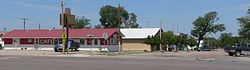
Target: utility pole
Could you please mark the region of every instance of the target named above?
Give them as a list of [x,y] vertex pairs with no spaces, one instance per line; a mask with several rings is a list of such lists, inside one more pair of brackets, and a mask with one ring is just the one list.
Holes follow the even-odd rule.
[[21,18],[22,21],[23,19],[24,31],[26,29],[25,24],[26,26],[26,20],[28,20],[28,18]]
[[[118,44],[119,50],[118,50],[120,54],[121,50],[121,36],[118,35]],[[121,18],[120,19],[119,17],[118,24],[118,32],[120,35],[120,28],[122,23],[121,22]],[[118,14],[120,17],[122,17],[120,11],[121,13],[121,8],[119,3],[118,8]]]
[[179,25],[177,23],[177,34],[179,34]]
[[41,29],[40,22],[39,24],[39,31]]
[[161,39],[162,35],[162,30],[161,32],[162,28],[162,18],[160,21],[160,52],[164,53],[162,49]]
[[62,23],[60,23],[62,26],[62,34],[63,38],[62,36],[63,43],[62,41],[63,47],[62,45],[63,53],[64,55],[65,53],[65,49],[66,45],[65,47],[65,41],[64,43],[63,37],[65,37],[64,24],[64,0],[61,0],[61,17],[59,18],[61,18],[60,22]]
[[6,32],[7,28],[5,26],[4,29],[4,34]]

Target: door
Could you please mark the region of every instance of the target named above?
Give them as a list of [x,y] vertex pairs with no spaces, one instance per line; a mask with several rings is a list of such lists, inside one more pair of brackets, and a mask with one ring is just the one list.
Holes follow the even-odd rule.
[[19,38],[14,38],[13,41],[13,47],[17,49],[19,42]]

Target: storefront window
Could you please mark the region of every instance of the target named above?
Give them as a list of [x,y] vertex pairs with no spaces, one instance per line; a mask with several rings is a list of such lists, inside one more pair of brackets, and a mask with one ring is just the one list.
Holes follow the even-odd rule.
[[87,41],[87,45],[92,45],[92,39],[86,39]]
[[84,39],[80,39],[80,44],[82,45],[86,45],[86,40]]
[[30,38],[21,38],[20,40],[20,44],[34,44],[34,39]]
[[99,40],[98,39],[94,39],[94,45],[99,45]]
[[116,45],[116,38],[110,38],[110,45]]
[[5,38],[3,39],[5,44],[13,44],[13,39],[11,38]]

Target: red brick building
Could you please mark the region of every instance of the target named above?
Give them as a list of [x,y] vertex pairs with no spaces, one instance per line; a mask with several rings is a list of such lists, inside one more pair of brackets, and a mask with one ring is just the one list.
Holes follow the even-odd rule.
[[[53,49],[54,45],[54,40],[57,39],[61,40],[62,34],[62,30],[58,29],[54,29],[50,30],[15,30],[8,32],[5,33],[2,37],[5,43],[5,49],[18,49],[22,48],[35,49],[42,49],[46,50]],[[122,37],[120,33],[119,35],[116,29],[70,29],[69,32],[69,38],[74,41],[80,43],[80,47],[79,50],[87,50],[91,48],[92,49],[97,50],[101,48],[104,48],[101,50],[105,50],[105,48],[109,47],[113,49],[111,50],[118,50],[118,37]],[[106,37],[108,38],[105,38]]]

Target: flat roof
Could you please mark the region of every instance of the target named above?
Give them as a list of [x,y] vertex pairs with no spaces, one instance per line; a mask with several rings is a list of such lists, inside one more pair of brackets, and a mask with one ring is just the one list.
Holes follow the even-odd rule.
[[149,36],[155,36],[160,30],[160,28],[123,28],[121,29],[120,29],[122,34],[124,35],[123,39],[144,39],[148,37]]

